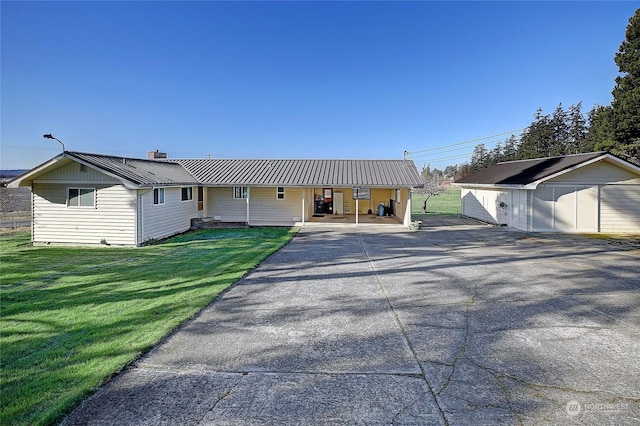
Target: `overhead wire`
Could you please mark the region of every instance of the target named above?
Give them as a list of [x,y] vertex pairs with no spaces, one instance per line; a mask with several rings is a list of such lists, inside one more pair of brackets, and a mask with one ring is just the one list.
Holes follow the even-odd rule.
[[[470,157],[473,153],[458,154],[450,155],[443,157],[433,158],[430,156],[452,154],[456,151],[469,149],[472,144],[478,145],[478,141],[484,143],[488,150],[495,147],[495,144],[505,141],[504,135],[514,135],[526,129],[527,127],[516,129],[470,140],[455,143],[414,151],[404,151],[404,155],[406,159],[421,159],[429,156],[429,163],[435,163],[447,160]],[[515,138],[520,140],[519,136]]]

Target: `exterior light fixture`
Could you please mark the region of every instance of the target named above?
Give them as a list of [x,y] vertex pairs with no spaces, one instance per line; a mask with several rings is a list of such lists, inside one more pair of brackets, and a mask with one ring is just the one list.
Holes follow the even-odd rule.
[[47,139],[51,139],[55,140],[61,144],[62,146],[63,152],[65,152],[65,146],[63,142],[57,138],[55,137],[51,134],[44,134],[43,137]]

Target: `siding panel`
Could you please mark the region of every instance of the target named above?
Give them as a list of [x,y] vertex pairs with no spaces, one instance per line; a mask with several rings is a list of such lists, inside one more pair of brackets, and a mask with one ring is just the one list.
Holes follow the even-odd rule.
[[462,207],[463,215],[490,223],[497,224],[497,201],[501,191],[486,190],[480,189],[470,189],[462,188],[461,194],[462,200]]
[[640,185],[606,185],[601,187],[600,192],[601,224],[601,232],[621,232],[640,233]]
[[[158,239],[166,237],[189,230],[191,226],[191,219],[196,217],[197,213],[197,204],[196,197],[189,201],[181,201],[181,187],[175,187],[171,188],[165,188],[165,203],[160,205],[153,205],[153,191],[145,191],[142,203],[142,226],[141,233],[143,242],[149,239]],[[193,190],[194,195],[198,194],[195,186]]]
[[[135,245],[135,192],[128,190],[121,185],[93,185],[96,189],[96,208],[75,208],[66,206],[67,190],[67,185],[34,183],[33,190],[33,243],[66,243],[99,244],[104,240],[107,244],[124,245]],[[84,184],[71,184],[71,186],[91,186]]]

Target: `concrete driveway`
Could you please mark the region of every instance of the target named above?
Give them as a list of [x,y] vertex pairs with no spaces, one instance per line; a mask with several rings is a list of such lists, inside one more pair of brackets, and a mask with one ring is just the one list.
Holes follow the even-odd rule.
[[253,271],[190,322],[85,402],[65,420],[65,424],[167,424],[196,425],[289,424],[451,424],[636,424],[640,422],[640,252],[629,245],[573,236],[526,234],[458,219],[428,220],[423,231],[411,231],[378,227],[304,228],[292,242]]

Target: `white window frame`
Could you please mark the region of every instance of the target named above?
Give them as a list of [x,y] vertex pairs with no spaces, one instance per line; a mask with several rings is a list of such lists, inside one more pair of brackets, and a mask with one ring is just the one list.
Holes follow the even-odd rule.
[[279,200],[284,200],[285,198],[285,187],[281,186],[277,186],[279,187],[276,187],[276,199]]
[[[67,198],[66,203],[68,208],[96,208],[96,188],[86,187],[67,187]],[[92,204],[90,205],[82,205],[81,200],[85,200],[90,197],[83,197],[81,191],[90,191]],[[72,200],[70,192],[73,190],[77,190],[77,195],[73,198],[77,200],[77,204],[72,204],[71,200]],[[88,192],[83,193],[88,195]]]
[[[188,202],[193,201],[193,188],[191,187],[182,187],[181,190],[181,201],[184,202]],[[186,196],[187,194],[187,198],[185,198],[185,190],[187,191]]]
[[234,186],[233,189],[233,199],[245,199],[249,198],[249,188],[246,186]]
[[[163,187],[159,187],[157,188],[153,188],[153,205],[155,206],[160,205],[164,205],[165,203],[165,188]],[[157,200],[158,202],[155,201]]]

